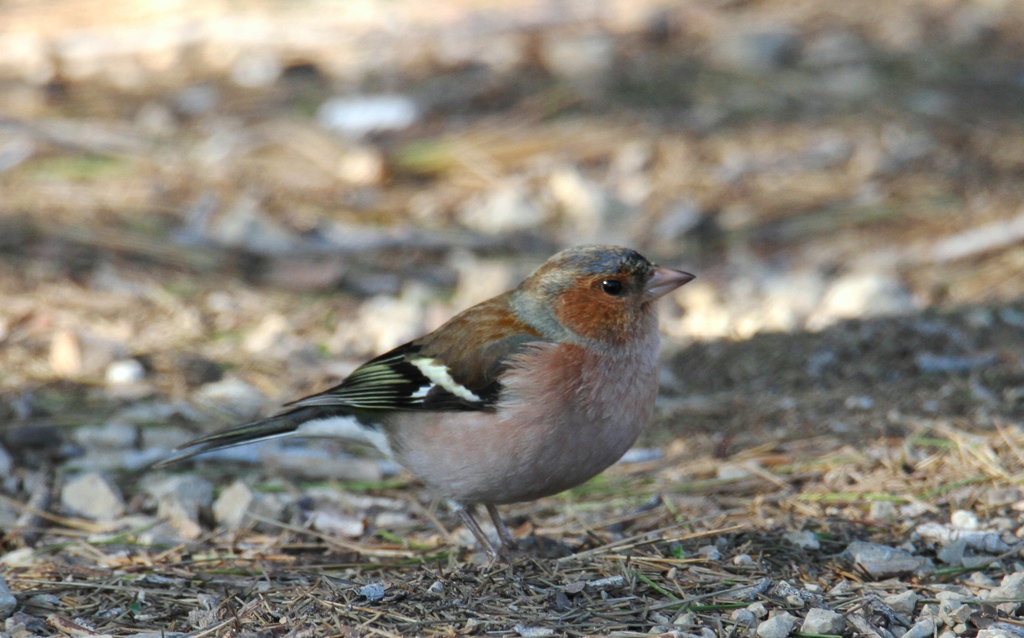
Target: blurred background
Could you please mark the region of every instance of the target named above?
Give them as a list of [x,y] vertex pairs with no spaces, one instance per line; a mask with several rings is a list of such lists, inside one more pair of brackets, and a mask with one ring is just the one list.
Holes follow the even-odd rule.
[[603,242],[630,245],[658,262],[698,274],[663,306],[666,359],[659,416],[646,444],[658,447],[684,435],[727,457],[736,437],[806,433],[873,436],[905,432],[910,417],[954,416],[979,429],[1022,414],[1024,383],[1020,356],[1024,278],[1024,3],[995,0],[830,1],[492,0],[152,0],[8,0],[0,5],[0,371],[7,469],[39,453],[79,469],[135,469],[200,431],[240,420],[338,380],[367,358],[436,327],[456,312],[510,287],[553,252],[572,243]]

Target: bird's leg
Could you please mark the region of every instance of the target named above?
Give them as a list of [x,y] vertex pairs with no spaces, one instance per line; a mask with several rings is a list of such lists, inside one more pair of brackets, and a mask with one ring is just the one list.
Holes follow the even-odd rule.
[[482,547],[488,556],[488,564],[492,565],[500,559],[500,554],[483,531],[468,509],[457,503],[452,504],[456,510],[466,526],[473,534],[477,541]]
[[492,520],[503,548],[513,551],[517,549],[517,544],[514,538],[502,519],[496,506],[492,504],[487,504],[486,508],[489,515]]

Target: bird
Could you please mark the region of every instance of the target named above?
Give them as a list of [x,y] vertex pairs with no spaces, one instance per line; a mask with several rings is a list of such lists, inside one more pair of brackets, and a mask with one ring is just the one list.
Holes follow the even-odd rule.
[[[657,266],[633,249],[607,245],[580,245],[556,253],[513,289],[461,312],[434,331],[369,360],[332,388],[285,404],[279,413],[204,436],[182,445],[157,464],[162,466],[214,450],[283,436],[332,436],[372,446],[407,469],[437,497],[447,500],[493,563],[516,551],[517,544],[496,506],[541,499],[584,483],[617,461],[636,441],[653,412],[657,389],[659,346],[657,299],[696,278],[688,272]],[[501,546],[495,547],[472,514],[481,504],[493,521]]]

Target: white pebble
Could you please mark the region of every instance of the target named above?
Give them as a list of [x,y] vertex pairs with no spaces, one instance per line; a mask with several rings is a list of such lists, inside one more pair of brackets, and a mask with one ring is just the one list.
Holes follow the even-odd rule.
[[758,625],[756,632],[760,638],[786,638],[792,630],[798,619],[789,613],[783,612],[766,620]]
[[143,365],[135,359],[124,359],[112,362],[106,369],[105,374],[105,380],[108,385],[125,385],[139,382],[145,378],[145,369]]
[[934,634],[935,624],[931,618],[922,618],[904,634],[903,638],[926,638]]
[[964,510],[957,510],[951,514],[951,523],[955,528],[965,530],[975,530],[979,529],[979,522],[977,516],[972,512]]

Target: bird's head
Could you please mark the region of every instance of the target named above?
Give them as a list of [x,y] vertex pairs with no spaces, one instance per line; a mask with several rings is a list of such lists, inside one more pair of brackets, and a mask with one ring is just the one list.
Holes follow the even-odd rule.
[[634,250],[617,246],[599,245],[583,245],[564,250],[551,257],[513,292],[513,307],[519,316],[550,338],[575,340],[606,345],[621,344],[634,337],[637,331],[648,328],[644,319],[654,316],[654,301],[695,278],[691,274],[655,265]]

